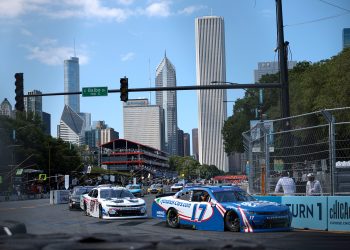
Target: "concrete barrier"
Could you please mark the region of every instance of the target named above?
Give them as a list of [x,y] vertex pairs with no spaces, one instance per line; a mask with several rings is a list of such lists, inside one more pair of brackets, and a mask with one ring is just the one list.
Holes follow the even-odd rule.
[[69,201],[69,190],[51,190],[50,193],[50,204],[67,204]]
[[291,212],[293,217],[292,223],[292,227],[303,229],[312,229],[334,231],[350,231],[350,196],[254,196],[259,200],[264,200],[276,202],[289,206]]

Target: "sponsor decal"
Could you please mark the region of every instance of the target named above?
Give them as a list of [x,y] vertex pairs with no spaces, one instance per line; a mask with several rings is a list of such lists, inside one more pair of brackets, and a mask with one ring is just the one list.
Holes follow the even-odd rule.
[[160,203],[162,205],[164,204],[178,206],[188,208],[192,207],[191,206],[191,203],[184,202],[172,200],[163,199],[165,200],[160,200],[159,204]]
[[165,211],[157,211],[156,214],[157,218],[158,217],[164,218],[165,216]]
[[345,202],[340,202],[337,200],[336,199],[332,206],[330,206],[329,213],[329,218],[332,219],[342,219],[349,220],[350,218],[350,205],[348,202],[344,201]]

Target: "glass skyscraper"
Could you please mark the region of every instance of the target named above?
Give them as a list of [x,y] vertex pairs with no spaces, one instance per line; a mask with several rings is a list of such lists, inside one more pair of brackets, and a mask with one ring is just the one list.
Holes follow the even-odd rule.
[[[165,151],[171,155],[177,155],[178,151],[177,118],[177,96],[176,91],[156,91],[156,105],[158,105],[162,108],[163,112],[163,120],[164,128],[162,128],[162,136],[163,134],[162,143],[162,150]],[[165,54],[164,58],[158,66],[156,72],[155,87],[176,87],[176,73],[175,68],[169,60]]]
[[[228,159],[224,149],[224,144],[221,131],[223,127],[227,114],[226,102],[227,98],[226,90],[214,89],[210,90],[204,90],[198,91],[198,116],[199,120],[198,133],[199,161],[201,164],[214,165],[226,172],[228,171]],[[216,85],[211,81],[226,82],[226,77],[225,43],[224,22],[223,17],[211,16],[195,18],[195,34],[196,56],[196,69],[197,85]]]
[[[79,58],[77,57],[71,57],[71,58],[64,61],[64,91],[67,92],[76,92],[80,91],[80,86],[79,65]],[[64,98],[64,104],[69,106],[75,113],[80,113],[80,95],[65,95]]]
[[350,46],[350,28],[344,28],[343,31],[343,49],[345,48],[349,48]]

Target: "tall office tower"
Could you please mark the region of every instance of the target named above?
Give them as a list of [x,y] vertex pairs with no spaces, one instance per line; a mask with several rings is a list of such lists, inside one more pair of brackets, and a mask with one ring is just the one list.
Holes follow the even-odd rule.
[[75,112],[67,105],[65,105],[58,128],[58,137],[62,139],[64,141],[69,142],[75,144],[79,146],[83,144],[84,140],[84,129],[83,131],[84,120]]
[[[164,145],[162,146],[162,150],[167,152],[171,155],[176,155],[177,153],[178,140],[177,129],[177,98],[176,91],[156,91],[156,105],[159,105],[163,110],[164,128],[162,128],[164,135]],[[174,67],[165,54],[164,58],[158,66],[156,72],[155,87],[176,87],[176,72]]]
[[343,30],[343,34],[342,39],[343,37],[342,41],[343,39],[343,49],[345,48],[349,48],[350,46],[350,28],[344,28]]
[[161,130],[162,126],[161,115],[161,110],[160,106],[156,105],[149,105],[148,99],[129,99],[123,106],[123,117],[124,135],[124,139],[125,139],[142,144],[152,147],[156,149],[161,150]]
[[48,134],[46,135],[51,135],[51,114],[44,112],[42,112],[42,119],[44,126],[44,133]]
[[[42,96],[32,96],[30,97],[26,97],[24,98],[25,108],[26,112],[31,112],[40,117],[42,117]],[[37,90],[33,90],[28,92],[28,95],[42,94],[42,92]]]
[[[256,70],[254,70],[254,82],[257,83],[258,83],[263,75],[268,74],[274,74],[278,72],[279,72],[279,63],[277,62],[258,62],[258,69]],[[289,68],[287,69],[292,69],[298,63],[295,61],[288,61],[287,67]]]
[[188,133],[184,133],[183,138],[183,142],[184,150],[183,148],[184,152],[184,156],[188,156],[192,155],[190,153],[190,134]]
[[177,151],[178,156],[184,156],[184,131],[180,129],[178,129],[178,147]]
[[[199,119],[198,134],[199,160],[200,164],[215,165],[218,169],[228,172],[228,159],[224,149],[224,144],[221,131],[223,127],[227,114],[226,100],[227,100],[226,90],[213,89],[211,90],[204,90],[198,91],[198,115]],[[224,23],[223,17],[209,16],[196,18],[195,23],[196,66],[197,85],[216,85],[211,81],[226,82],[225,42]]]
[[104,144],[112,141],[116,139],[119,139],[119,133],[117,132],[112,128],[105,128],[107,129],[102,129],[101,132],[101,144]]
[[1,116],[5,116],[12,117],[12,106],[6,97],[0,105],[0,114]]
[[[64,91],[67,92],[76,92],[80,91],[80,86],[79,65],[79,58],[77,57],[71,57],[70,59],[64,60]],[[65,95],[64,98],[64,104],[69,106],[75,113],[80,113],[80,95]]]
[[193,155],[195,160],[199,160],[198,147],[198,130],[199,129],[195,128],[193,129],[192,130],[192,155]]

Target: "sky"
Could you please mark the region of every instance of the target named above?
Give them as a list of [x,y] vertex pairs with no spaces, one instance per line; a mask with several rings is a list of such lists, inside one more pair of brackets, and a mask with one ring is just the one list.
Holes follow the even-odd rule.
[[[165,53],[175,67],[178,86],[196,85],[195,42],[195,18],[211,15],[224,17],[225,26],[226,62],[226,81],[238,83],[254,83],[254,72],[258,62],[278,60],[278,55],[275,51],[277,41],[276,30],[275,0],[107,0],[0,0],[0,102],[7,98],[14,108],[15,88],[15,72],[24,72],[24,91],[40,90],[44,93],[64,92],[64,60],[76,55],[80,61],[80,87],[108,87],[108,89],[118,89],[120,77],[129,77],[129,88],[154,87],[155,72]],[[342,28],[350,28],[350,0],[282,0],[285,39],[290,45],[289,60],[316,62],[336,55],[342,51]],[[119,93],[111,93],[106,97],[80,97],[80,111],[91,113],[92,121],[103,120],[123,136],[123,113]],[[196,91],[177,91],[178,127],[188,134],[194,128],[198,127],[198,111]],[[51,114],[51,134],[56,137],[57,129],[64,105],[64,96],[43,97],[43,111]],[[228,116],[232,115],[234,101],[244,96],[244,90],[228,90]],[[154,93],[129,93],[129,98],[151,98],[152,104],[156,103]]]

